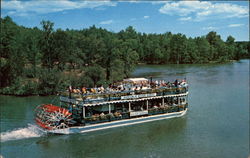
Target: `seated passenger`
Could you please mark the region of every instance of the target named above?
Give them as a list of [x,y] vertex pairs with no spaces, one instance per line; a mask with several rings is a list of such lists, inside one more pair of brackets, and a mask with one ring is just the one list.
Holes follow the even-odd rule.
[[86,92],[86,88],[84,87],[82,87],[82,93],[85,94]]
[[73,93],[78,93],[77,89],[73,89]]
[[100,88],[101,93],[102,92],[104,92],[104,87],[102,85]]
[[94,93],[95,93],[95,89],[93,88],[91,88],[91,92]]

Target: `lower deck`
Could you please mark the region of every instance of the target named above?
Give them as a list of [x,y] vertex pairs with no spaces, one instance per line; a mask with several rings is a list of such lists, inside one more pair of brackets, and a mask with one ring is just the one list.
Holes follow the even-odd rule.
[[153,97],[150,99],[146,98],[142,99],[136,99],[130,100],[126,102],[120,102],[110,103],[99,105],[84,106],[78,105],[69,105],[69,104],[62,106],[68,109],[73,109],[71,110],[73,118],[77,123],[74,125],[81,126],[103,123],[108,122],[119,120],[129,119],[136,118],[144,116],[151,116],[160,114],[164,114],[178,112],[186,110],[188,106],[187,99],[187,95],[178,95],[176,96],[168,97],[164,96],[160,97]]
[[84,133],[101,130],[118,127],[126,126],[143,123],[155,121],[160,120],[168,119],[178,117],[185,115],[188,109],[186,108],[187,109],[178,112],[174,112],[161,114],[157,114],[150,116],[143,116],[134,118],[119,120],[108,122],[96,124],[88,124],[90,125],[72,127],[64,129],[61,129],[49,131],[50,133],[63,134],[80,133]]

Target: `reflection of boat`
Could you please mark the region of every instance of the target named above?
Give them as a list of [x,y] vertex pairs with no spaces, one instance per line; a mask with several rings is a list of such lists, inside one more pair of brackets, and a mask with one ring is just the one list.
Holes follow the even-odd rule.
[[116,83],[105,89],[103,87],[87,89],[89,88],[83,88],[80,90],[70,88],[67,92],[61,94],[60,99],[60,106],[50,105],[52,104],[39,106],[36,111],[36,121],[39,126],[47,130],[51,133],[59,133],[63,134],[70,133],[81,133],[105,129],[110,128],[130,125],[182,116],[186,113],[188,102],[187,104],[188,86],[186,81],[171,83],[163,81],[150,81],[144,78],[130,78],[128,79],[124,79],[122,82]]

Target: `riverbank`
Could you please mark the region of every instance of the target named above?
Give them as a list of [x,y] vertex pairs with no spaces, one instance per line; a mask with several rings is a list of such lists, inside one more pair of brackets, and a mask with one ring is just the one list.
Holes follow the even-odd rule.
[[[58,74],[60,72],[55,72],[55,74],[52,73],[54,72],[47,72],[50,74],[45,74],[45,76],[40,76],[40,78],[23,78],[18,80],[11,86],[6,87],[0,89],[0,95],[6,95],[23,97],[32,96],[43,96],[54,95],[58,94],[58,92],[66,89],[70,84],[71,83],[76,84],[72,86],[83,86],[84,82],[80,75],[77,74],[79,73],[83,73],[79,70],[71,72],[69,72],[69,71]],[[199,65],[203,65],[224,64],[237,62],[237,60],[231,60],[221,63],[216,62],[218,61],[212,61],[206,64],[197,64]],[[163,65],[161,64],[151,64],[139,63],[138,66]],[[105,87],[110,82],[106,81],[102,81]],[[70,78],[67,77],[69,76],[73,76],[73,82],[71,81],[70,83]],[[195,64],[179,64],[182,65],[197,65]],[[178,65],[176,64],[167,64],[170,65]]]
[[[197,64],[202,64],[200,65],[205,64],[224,64],[233,62],[237,62],[237,61],[246,59],[250,59],[250,58],[242,58],[238,60],[234,60],[220,61],[209,61],[206,63],[183,63],[186,64],[192,64],[190,65]],[[167,64],[155,63],[153,63],[140,62],[136,64],[140,66],[141,65],[184,65],[182,64],[171,63]]]

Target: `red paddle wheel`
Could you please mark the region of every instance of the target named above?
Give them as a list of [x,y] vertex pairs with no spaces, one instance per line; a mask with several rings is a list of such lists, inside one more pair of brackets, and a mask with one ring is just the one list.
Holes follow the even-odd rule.
[[35,118],[37,125],[38,125],[44,129],[49,130],[62,129],[67,128],[71,125],[72,117],[72,113],[71,113],[66,109],[50,104],[45,104],[38,106],[36,109]]

